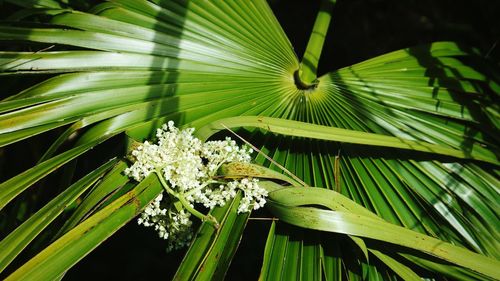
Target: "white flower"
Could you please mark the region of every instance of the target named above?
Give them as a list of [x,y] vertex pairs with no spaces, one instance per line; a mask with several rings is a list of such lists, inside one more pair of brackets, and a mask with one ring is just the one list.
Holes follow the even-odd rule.
[[162,208],[161,205],[163,197],[163,193],[154,199],[154,201],[147,206],[138,219],[138,224],[148,227],[153,227],[158,233],[160,238],[168,239],[167,251],[178,249],[189,245],[193,235],[192,222],[190,219],[191,214],[183,210],[177,211],[173,205],[172,205],[167,208]]
[[152,144],[146,141],[131,153],[136,162],[125,170],[125,174],[134,179],[140,181],[155,171],[162,176],[172,193],[165,197],[161,194],[150,204],[146,207],[138,219],[138,223],[145,226],[154,228],[162,238],[169,240],[168,249],[177,249],[188,244],[192,236],[190,213],[184,210],[177,210],[170,201],[170,196],[183,196],[191,207],[198,203],[210,209],[216,206],[222,206],[235,197],[239,189],[244,193],[238,209],[238,213],[247,212],[262,207],[266,201],[267,191],[259,187],[257,179],[245,179],[229,181],[217,177],[217,171],[224,163],[237,162],[250,163],[252,150],[245,147],[240,147],[229,137],[221,141],[210,141],[203,143],[193,136],[194,128],[180,130],[174,126],[173,120],[156,130],[157,144]]
[[244,192],[244,195],[240,202],[239,208],[238,209],[238,213],[251,212],[252,203],[253,201],[253,209],[256,210],[264,206],[266,202],[265,196],[267,198],[268,192],[263,188],[259,187],[257,179],[248,179],[244,178],[239,182],[238,187],[240,189]]

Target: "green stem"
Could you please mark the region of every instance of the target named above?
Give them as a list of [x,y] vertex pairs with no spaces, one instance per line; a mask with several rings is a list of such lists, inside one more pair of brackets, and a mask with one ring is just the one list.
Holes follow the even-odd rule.
[[317,84],[317,68],[328,29],[331,19],[333,7],[336,1],[337,0],[322,0],[320,10],[315,21],[312,32],[301,63],[299,71],[295,76],[297,85],[302,88],[314,88]]
[[190,203],[186,200],[184,196],[179,196],[177,197],[184,207],[192,214],[201,220],[209,222],[211,224],[217,229],[219,228],[219,225],[215,217],[211,216],[210,214],[206,215],[198,211],[190,205]]
[[198,187],[194,189],[192,189],[188,191],[183,194],[186,198],[187,197],[195,193],[209,185],[215,183],[224,183],[220,181],[210,180],[206,182]]
[[156,174],[160,182],[169,195],[176,197],[186,210],[188,210],[191,214],[203,221],[206,221],[213,225],[216,229],[220,226],[219,225],[217,221],[213,216],[209,215],[205,215],[197,210],[193,207],[190,204],[185,198],[184,196],[176,192],[168,186],[160,171],[156,170],[155,169],[155,174]]

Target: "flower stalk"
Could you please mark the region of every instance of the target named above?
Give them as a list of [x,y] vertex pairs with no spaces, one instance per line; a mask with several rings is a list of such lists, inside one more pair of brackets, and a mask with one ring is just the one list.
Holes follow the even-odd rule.
[[176,192],[170,188],[163,177],[161,172],[157,170],[156,169],[155,172],[160,182],[167,193],[177,199],[187,211],[199,219],[203,221],[206,221],[211,224],[214,228],[218,229],[219,225],[217,221],[213,216],[209,215],[205,215],[197,210],[186,200],[185,195]]
[[295,77],[296,83],[299,88],[308,89],[313,88],[318,84],[317,77],[317,69],[326,36],[331,20],[333,8],[336,0],[322,0],[320,8],[313,27],[313,30],[309,39],[298,73],[295,73]]

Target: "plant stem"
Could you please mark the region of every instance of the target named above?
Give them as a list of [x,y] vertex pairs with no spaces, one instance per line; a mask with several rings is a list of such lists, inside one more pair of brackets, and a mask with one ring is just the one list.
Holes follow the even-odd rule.
[[204,188],[210,184],[215,183],[221,183],[223,182],[213,180],[209,180],[200,186],[194,189],[192,189],[188,191],[183,194],[185,197],[189,196],[195,193]]
[[184,207],[193,215],[203,221],[207,221],[208,222],[217,229],[219,228],[219,225],[217,221],[214,217],[209,214],[205,215],[197,210],[191,206],[189,202],[182,196],[177,196],[177,197]]
[[197,210],[193,207],[190,204],[185,198],[184,196],[176,192],[169,187],[160,171],[156,170],[155,169],[155,174],[156,174],[160,182],[164,188],[167,192],[167,193],[176,198],[177,198],[184,208],[200,220],[209,222],[211,224],[217,229],[219,228],[219,225],[217,221],[213,216],[209,215],[205,215]]
[[322,0],[319,13],[316,18],[311,35],[302,60],[298,74],[295,75],[296,82],[299,87],[306,88],[313,88],[317,83],[317,68],[326,36],[331,21],[332,11],[336,0]]

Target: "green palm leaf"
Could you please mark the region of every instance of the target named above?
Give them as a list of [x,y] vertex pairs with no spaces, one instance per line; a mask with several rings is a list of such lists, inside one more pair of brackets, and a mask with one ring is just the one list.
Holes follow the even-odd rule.
[[[52,16],[49,25],[0,26],[0,40],[13,40],[41,44],[41,52],[0,52],[0,75],[52,74],[50,78],[0,102],[0,145],[5,146],[57,128],[67,127],[35,167],[1,184],[0,194],[3,206],[40,179],[109,138],[124,133],[137,140],[150,138],[156,128],[170,119],[184,126],[200,128],[222,122],[236,116],[258,116],[278,118],[279,126],[301,132],[296,134],[276,135],[267,123],[261,126],[240,122],[227,127],[245,127],[237,132],[309,185],[335,190],[363,206],[388,222],[443,240],[495,259],[499,258],[498,205],[498,105],[496,101],[500,88],[490,72],[478,70],[476,55],[451,42],[442,42],[397,51],[328,73],[318,78],[318,86],[306,89],[295,80],[300,63],[283,31],[266,3],[262,1],[233,2],[140,0],[115,0],[102,3],[88,12],[59,9],[53,0],[38,5],[52,9],[38,11]],[[300,229],[278,222],[272,226],[267,242],[261,278],[271,280],[366,278],[393,279],[397,275],[409,280],[417,278],[421,268],[458,278],[479,278],[473,271],[438,262],[395,247],[379,248],[372,240]],[[123,180],[106,181],[77,208],[61,237],[10,276],[58,277],[123,225],[160,192],[157,183],[133,185]],[[180,280],[222,278],[237,247],[248,217],[236,215],[233,207],[213,210],[225,223],[218,234],[203,223],[176,276]],[[255,163],[278,168],[259,154]],[[78,139],[74,148],[64,151],[65,144],[76,135]],[[66,249],[68,260],[54,258],[60,254],[57,249]],[[101,202],[112,190],[122,190],[118,195]],[[138,198],[140,204],[131,206],[124,199]],[[60,50],[42,50],[52,45],[63,46]],[[120,166],[108,177],[117,176],[124,167]],[[323,138],[310,133],[319,127]],[[376,140],[381,147],[370,147]],[[331,136],[340,132],[345,138]]]

